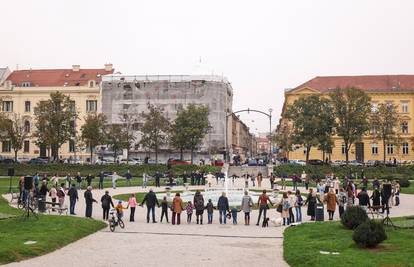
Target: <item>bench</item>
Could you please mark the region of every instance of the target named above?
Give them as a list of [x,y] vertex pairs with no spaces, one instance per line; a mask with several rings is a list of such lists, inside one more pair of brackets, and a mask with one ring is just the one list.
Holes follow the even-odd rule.
[[65,205],[61,207],[60,206],[58,202],[42,201],[38,201],[40,202],[44,204],[45,204],[46,210],[47,210],[49,214],[53,211],[57,211],[59,214],[60,216],[63,213],[68,214],[68,209],[66,205]]

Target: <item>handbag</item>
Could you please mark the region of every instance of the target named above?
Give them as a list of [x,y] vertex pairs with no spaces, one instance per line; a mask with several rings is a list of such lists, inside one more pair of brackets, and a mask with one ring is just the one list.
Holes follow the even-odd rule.
[[278,204],[277,208],[276,209],[277,212],[281,213],[283,208],[282,205],[283,204]]

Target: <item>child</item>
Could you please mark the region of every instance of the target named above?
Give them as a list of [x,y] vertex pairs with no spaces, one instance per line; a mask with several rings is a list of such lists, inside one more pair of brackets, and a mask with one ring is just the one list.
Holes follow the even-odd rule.
[[168,216],[168,204],[166,196],[164,196],[162,201],[161,202],[161,206],[162,210],[160,222],[162,222],[162,221],[164,217],[165,216],[167,223],[169,223]]
[[192,215],[194,207],[193,206],[191,202],[192,201],[188,201],[186,208],[185,207],[187,214],[187,223],[190,224],[191,222]]
[[119,200],[117,205],[116,205],[115,209],[117,213],[118,222],[120,220],[122,220],[123,216],[123,211],[124,209],[128,209],[130,207],[123,207],[122,202],[122,200]]
[[211,199],[209,199],[207,204],[205,208],[207,210],[208,220],[208,224],[212,224],[213,217],[213,213],[214,207]]
[[237,225],[237,213],[241,211],[242,210],[238,210],[236,207],[232,207],[234,208],[231,208],[231,215],[233,219],[233,225]]

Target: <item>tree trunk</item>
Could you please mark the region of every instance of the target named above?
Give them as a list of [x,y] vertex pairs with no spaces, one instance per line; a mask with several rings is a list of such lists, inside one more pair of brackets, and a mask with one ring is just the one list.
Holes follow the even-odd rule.
[[348,145],[349,144],[345,143],[345,151],[346,161],[346,165],[348,165],[349,159],[349,150]]
[[306,152],[306,166],[308,164],[310,151],[311,150],[311,146],[307,146],[306,149],[307,147]]
[[155,148],[155,164],[158,164],[158,146],[156,143]]
[[15,160],[15,163],[17,163],[17,156],[18,150],[15,149],[14,151],[15,153],[15,158],[14,156]]
[[192,147],[191,152],[191,164],[193,164],[193,153],[194,149]]
[[92,161],[93,155],[93,151],[91,145],[90,147],[90,164],[93,164],[93,159]]
[[325,162],[325,150],[322,150],[322,154],[323,152],[322,156],[322,158],[323,156],[322,161]]
[[386,143],[384,138],[383,140],[383,161],[384,165],[386,161]]
[[183,150],[184,149],[180,148],[180,160],[183,160]]

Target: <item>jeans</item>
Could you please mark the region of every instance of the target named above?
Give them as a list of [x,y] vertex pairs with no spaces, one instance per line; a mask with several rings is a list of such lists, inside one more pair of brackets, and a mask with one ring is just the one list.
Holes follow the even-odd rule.
[[149,207],[147,205],[147,223],[149,223],[150,219],[150,212],[152,212],[152,220],[154,224],[155,220],[155,206]]
[[110,207],[103,207],[103,220],[108,220],[109,215],[109,211]]
[[302,207],[298,206],[296,208],[295,206],[296,217],[296,221],[298,222],[302,222],[302,215],[301,208]]
[[232,216],[233,224],[236,225],[237,223],[237,213],[233,215]]
[[208,219],[208,224],[212,224],[213,217],[213,213],[207,213]]
[[295,220],[293,213],[293,208],[291,208],[293,207],[289,208],[289,220],[292,224]]
[[135,207],[131,207],[130,214],[130,222],[134,222],[135,209],[137,209]]
[[103,183],[103,181],[99,181],[98,187],[99,189],[103,189],[104,188]]
[[143,181],[142,188],[146,188],[147,186],[147,181]]
[[162,210],[161,215],[160,221],[162,222],[162,221],[164,217],[165,216],[167,223],[169,222],[168,217],[168,211],[166,210]]
[[291,190],[296,191],[297,189],[297,182],[293,182],[293,189]]
[[219,221],[221,225],[223,223],[226,224],[226,210],[219,210]]
[[159,187],[160,187],[160,178],[156,178],[155,181],[156,185],[154,186]]
[[263,211],[263,222],[266,219],[267,207],[266,205],[260,205],[259,212],[258,220],[257,221],[257,225],[259,225],[260,219]]

